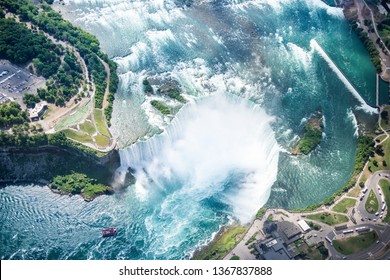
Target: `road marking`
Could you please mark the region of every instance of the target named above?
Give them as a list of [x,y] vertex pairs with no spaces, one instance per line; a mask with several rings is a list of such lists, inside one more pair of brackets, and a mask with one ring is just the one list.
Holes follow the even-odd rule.
[[2,84],[9,79],[16,75],[18,73],[22,71],[20,70],[17,71],[17,72],[11,75],[2,81],[1,80],[0,84]]

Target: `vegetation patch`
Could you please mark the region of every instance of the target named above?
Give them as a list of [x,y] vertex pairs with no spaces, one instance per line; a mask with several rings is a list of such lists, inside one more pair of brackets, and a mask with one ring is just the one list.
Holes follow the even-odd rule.
[[358,197],[361,191],[362,191],[361,187],[357,185],[348,192],[348,196],[354,197]]
[[255,241],[256,241],[256,237],[257,233],[256,231],[245,244],[246,245],[248,246],[250,244]]
[[97,184],[95,179],[88,178],[85,174],[79,173],[73,173],[68,175],[62,176],[56,176],[52,181],[50,185],[51,188],[63,194],[80,194],[85,200],[90,201],[97,196],[103,194],[112,192],[111,188],[102,184]]
[[170,114],[171,112],[168,106],[167,106],[163,103],[159,101],[155,100],[152,100],[150,103],[150,104],[163,114],[166,115]]
[[379,209],[379,203],[377,198],[375,194],[372,190],[370,190],[367,201],[366,200],[365,207],[366,211],[371,214],[375,214]]
[[321,230],[322,227],[321,226],[317,224],[312,222],[312,221],[305,220],[305,221],[309,226],[312,230],[316,230],[317,231]]
[[179,91],[175,90],[170,90],[168,93],[168,95],[170,98],[178,100],[180,102],[184,103],[186,102],[185,98],[181,95]]
[[247,227],[239,226],[232,226],[224,229],[222,233],[218,234],[214,241],[213,241],[207,246],[199,252],[194,257],[195,259],[200,260],[216,260],[221,259],[240,242],[244,235],[247,230]]
[[83,143],[88,143],[93,144],[93,141],[90,135],[86,134],[86,133],[70,129],[67,129],[63,131],[67,137],[73,140]]
[[292,154],[303,154],[307,155],[308,154],[315,149],[320,142],[322,138],[323,126],[323,118],[321,112],[315,112],[308,121],[305,125],[304,130],[304,134],[297,145],[292,149]]
[[27,112],[23,111],[20,106],[17,102],[8,102],[0,104],[0,128],[6,128],[10,127],[14,125],[20,125],[29,122],[29,118],[28,117]]
[[83,123],[79,125],[80,129],[81,130],[89,134],[89,135],[93,135],[96,132],[95,127],[92,122],[88,121],[87,121],[83,122]]
[[345,255],[348,255],[360,252],[360,251],[369,247],[373,244],[378,240],[378,236],[376,232],[372,231],[367,233],[352,237],[340,240],[333,240],[333,245],[336,250],[341,253]]
[[107,127],[103,117],[103,113],[102,110],[96,109],[94,111],[94,119],[99,133],[105,136],[110,138],[110,134]]
[[[383,179],[382,178],[379,182],[379,186],[380,185],[382,189],[382,193],[385,199],[385,202],[387,206],[388,207],[390,206],[390,184],[387,180]],[[389,209],[387,208],[387,214],[383,219],[384,222],[390,222],[390,213]]]
[[301,243],[298,248],[297,252],[302,259],[313,260],[324,260],[328,257],[329,253],[325,246],[324,245],[321,241],[318,245],[310,246],[306,243]]
[[344,215],[339,214],[335,214],[327,212],[322,212],[324,213],[313,214],[305,216],[309,219],[310,219],[322,222],[329,225],[333,225],[343,223],[348,222],[348,217]]
[[349,208],[351,208],[355,206],[356,202],[356,200],[351,198],[345,198],[342,200],[332,208],[333,211],[343,213],[347,213]]
[[[371,60],[378,74],[379,73],[381,72],[381,65],[380,60],[379,53],[375,46],[373,41],[369,38],[367,34],[362,27],[361,29],[356,22],[350,22],[351,26],[354,31],[355,31],[359,38],[362,42],[369,53],[370,55]],[[379,26],[378,24],[378,28],[379,30]]]
[[257,219],[261,220],[265,213],[266,213],[267,209],[268,208],[263,208],[259,209],[256,215],[256,219]]
[[64,118],[55,126],[55,130],[58,131],[65,129],[71,126],[81,122],[82,120],[86,118],[90,110],[91,106],[91,102],[89,100],[83,107],[79,107],[76,111],[74,111],[69,115]]
[[94,138],[96,142],[96,144],[100,147],[105,147],[109,145],[109,139],[106,137],[99,134],[97,134]]

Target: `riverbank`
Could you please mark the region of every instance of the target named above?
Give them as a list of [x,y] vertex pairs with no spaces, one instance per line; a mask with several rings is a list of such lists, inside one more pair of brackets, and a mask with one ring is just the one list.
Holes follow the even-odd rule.
[[[116,181],[115,175],[116,170],[120,165],[119,154],[117,150],[113,150],[103,157],[99,157],[92,154],[88,154],[75,148],[65,147],[60,147],[47,145],[40,147],[4,147],[0,148],[0,184],[33,183],[43,184],[49,186],[57,176],[65,176],[74,173],[79,173],[84,174],[96,182],[96,184],[101,184],[108,187],[103,191],[98,194],[111,194],[113,190],[113,185]],[[95,198],[95,194],[83,196],[85,200],[89,201]],[[68,193],[55,190],[54,192],[64,194]],[[126,178],[128,183],[131,178]]]
[[381,3],[375,5],[370,3],[370,4],[363,0],[355,0],[351,1],[343,1],[343,9],[344,15],[364,45],[366,49],[370,54],[371,60],[380,76],[385,82],[390,82],[390,74],[388,70],[390,65],[390,53],[388,48],[389,44],[389,34],[387,30],[388,24],[386,14],[380,11]]

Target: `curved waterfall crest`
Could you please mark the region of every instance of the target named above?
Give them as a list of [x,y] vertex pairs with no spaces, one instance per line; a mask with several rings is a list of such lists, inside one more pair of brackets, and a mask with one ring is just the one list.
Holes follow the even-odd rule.
[[276,181],[279,148],[270,125],[273,119],[259,105],[232,95],[223,94],[205,98],[196,103],[186,105],[164,132],[145,141],[141,141],[127,148],[120,151],[121,163],[121,170],[132,168],[136,180],[135,187],[141,201],[157,191],[168,197],[174,193],[180,193],[181,197],[187,196],[195,203],[201,203],[205,198],[216,197],[231,208],[234,216],[242,222],[249,222],[258,209],[267,201],[272,184]]

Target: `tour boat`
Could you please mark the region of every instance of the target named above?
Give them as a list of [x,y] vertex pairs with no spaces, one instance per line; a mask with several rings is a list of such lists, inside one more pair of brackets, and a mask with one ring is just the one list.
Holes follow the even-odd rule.
[[115,228],[106,228],[108,229],[103,229],[102,232],[102,236],[105,237],[113,236],[117,233],[117,229]]

